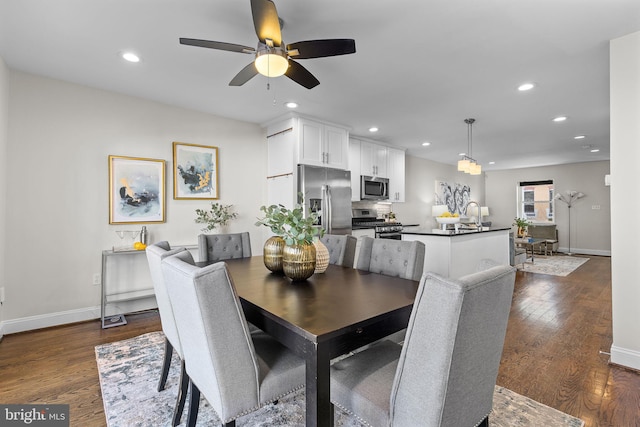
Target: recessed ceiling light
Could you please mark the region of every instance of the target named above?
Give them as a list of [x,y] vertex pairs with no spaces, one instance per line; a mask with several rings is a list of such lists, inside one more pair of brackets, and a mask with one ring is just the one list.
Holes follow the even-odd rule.
[[465,156],[467,154],[465,152],[461,152],[457,155],[461,156]]
[[596,149],[591,149],[590,152],[595,153],[600,151],[599,149],[595,148]]
[[429,146],[432,144],[429,142],[424,142],[423,141],[422,146]]
[[137,55],[131,52],[125,52],[121,54],[122,58],[129,62],[135,63],[140,62],[140,57]]
[[289,102],[285,103],[285,105],[287,108],[294,109],[298,107],[298,104],[294,102]]
[[370,127],[369,130],[369,132],[378,132],[379,128],[378,130],[378,127]]
[[553,119],[554,122],[562,122],[567,120],[567,117],[565,116],[558,116]]
[[495,163],[495,161],[491,161],[487,164],[494,165]]
[[518,88],[519,91],[528,91],[534,88],[536,84],[528,82],[530,83],[525,83],[520,85]]
[[573,138],[575,139],[583,139],[587,136],[583,135],[578,135]]

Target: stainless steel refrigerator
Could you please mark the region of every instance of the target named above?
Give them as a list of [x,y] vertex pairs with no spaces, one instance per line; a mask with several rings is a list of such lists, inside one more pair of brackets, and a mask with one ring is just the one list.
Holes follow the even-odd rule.
[[329,234],[351,234],[352,226],[351,195],[351,186],[350,171],[305,165],[298,165],[298,185],[296,190],[304,196],[305,213],[312,212],[318,212],[320,216],[320,226]]

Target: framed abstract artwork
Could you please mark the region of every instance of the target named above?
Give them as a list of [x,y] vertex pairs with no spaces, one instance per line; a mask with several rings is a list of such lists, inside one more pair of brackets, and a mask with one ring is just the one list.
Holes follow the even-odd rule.
[[457,213],[461,215],[465,215],[465,209],[471,198],[470,194],[471,190],[468,185],[456,183],[452,183],[436,180],[435,184],[436,204],[441,205],[447,205],[449,213]]
[[173,142],[174,184],[174,199],[218,199],[218,147],[182,143],[178,142]]
[[109,224],[160,223],[165,222],[165,161],[163,160],[109,155]]

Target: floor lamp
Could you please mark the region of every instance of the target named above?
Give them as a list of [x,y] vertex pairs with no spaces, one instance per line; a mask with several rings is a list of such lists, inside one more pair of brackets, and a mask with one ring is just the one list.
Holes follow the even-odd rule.
[[568,218],[569,218],[568,222],[569,226],[568,237],[568,250],[567,255],[571,256],[573,254],[571,251],[571,208],[574,201],[586,196],[584,193],[573,190],[566,190],[566,196],[560,193],[556,194],[554,198],[556,200],[560,200],[566,203],[569,209],[568,214]]

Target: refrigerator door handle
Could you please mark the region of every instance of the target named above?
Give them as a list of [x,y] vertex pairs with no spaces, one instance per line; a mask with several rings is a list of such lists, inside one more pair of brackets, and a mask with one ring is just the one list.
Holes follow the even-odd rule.
[[327,202],[327,209],[325,213],[325,217],[327,221],[326,220],[325,231],[327,233],[331,233],[332,231],[333,226],[332,221],[332,203],[331,190],[329,186],[326,186],[326,193],[325,191]]

